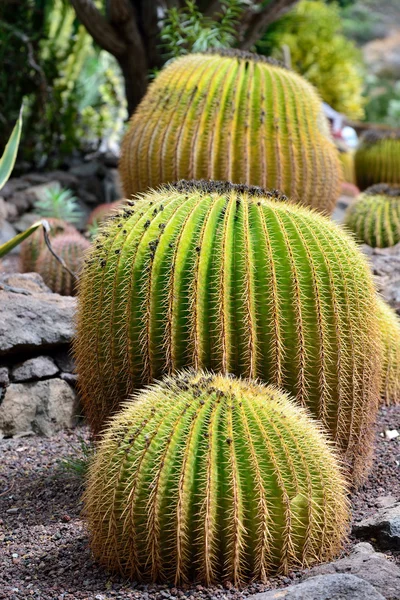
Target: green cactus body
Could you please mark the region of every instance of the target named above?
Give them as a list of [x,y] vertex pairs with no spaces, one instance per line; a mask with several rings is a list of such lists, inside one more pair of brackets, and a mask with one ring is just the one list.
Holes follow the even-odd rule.
[[[53,291],[59,294],[71,296],[75,295],[75,279],[50,252],[46,246],[41,252],[37,261],[36,270],[42,277],[47,286]],[[52,248],[56,255],[63,259],[67,267],[75,274],[79,273],[83,263],[85,251],[90,247],[90,242],[78,233],[57,235],[52,242]]]
[[355,172],[354,155],[354,151],[340,151],[339,154],[340,161],[342,165],[343,173],[343,178],[344,182],[355,184],[356,182]]
[[378,297],[378,313],[381,335],[382,335],[384,350],[384,364],[382,373],[381,388],[381,396],[385,404],[387,405],[400,403],[400,321],[395,311],[382,299]]
[[[20,260],[21,272],[32,272],[36,270],[36,266],[37,260],[41,252],[46,246],[42,229],[40,228],[21,243]],[[46,218],[46,220],[50,226],[49,236],[51,239],[60,234],[78,234],[76,228],[62,220],[53,218]]]
[[168,373],[187,367],[202,368],[260,379],[286,389],[323,421],[359,478],[367,467],[379,394],[380,342],[375,306],[375,293],[368,265],[352,240],[329,220],[306,209],[282,202],[282,198],[260,189],[215,182],[181,182],[137,198],[106,224],[94,242],[81,277],[75,353],[82,395],[89,422],[95,433],[100,431],[105,421],[134,390]]
[[340,551],[347,528],[349,515],[344,480],[334,454],[318,427],[305,412],[280,391],[250,381],[201,373],[183,372],[141,392],[109,424],[90,469],[85,501],[85,509],[91,534],[91,545],[96,558],[108,568],[135,579],[181,583],[190,580],[200,580],[208,584],[227,578],[237,584],[252,578],[264,580],[277,571],[286,573],[291,569],[330,559]]
[[362,138],[355,154],[355,168],[357,184],[360,189],[363,190],[372,185],[384,182],[390,184],[400,184],[400,131],[396,131],[390,130],[381,132],[375,131],[368,131]]
[[385,184],[377,184],[367,189],[364,193],[360,194],[353,204],[350,205],[346,212],[345,219],[345,225],[355,234],[358,241],[367,244],[372,247],[378,247],[383,248],[392,246],[396,244],[400,241],[400,187],[396,187]]
[[323,212],[331,212],[338,197],[342,173],[337,151],[330,137],[328,123],[322,111],[322,104],[315,90],[303,78],[269,59],[251,53],[231,50],[220,50],[211,54],[193,54],[175,60],[159,74],[133,116],[121,150],[120,171],[126,197],[164,183],[175,182],[181,178],[194,179],[223,180],[278,189],[289,196],[293,202],[309,205]]
[[93,210],[90,214],[88,220],[88,225],[101,224],[105,220],[114,214],[116,209],[120,207],[125,201],[121,199],[114,202],[108,203],[104,203],[97,206]]

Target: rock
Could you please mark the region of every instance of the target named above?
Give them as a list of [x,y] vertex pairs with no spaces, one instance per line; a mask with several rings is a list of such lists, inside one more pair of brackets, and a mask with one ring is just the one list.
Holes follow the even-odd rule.
[[46,349],[64,345],[71,342],[74,331],[74,315],[76,304],[75,298],[55,294],[49,291],[38,274],[29,273],[8,275],[0,273],[0,356],[40,349],[41,354]]
[[[400,550],[400,502],[396,502],[393,506],[379,509],[375,514],[353,525],[352,533],[357,537],[363,539],[373,539],[378,547],[382,549]],[[399,599],[400,597],[400,578],[399,580]]]
[[24,231],[40,219],[40,216],[34,213],[30,212],[29,213],[25,213],[20,217],[17,220],[13,221],[13,225],[17,231],[17,232],[21,232]]
[[330,575],[320,575],[309,579],[299,584],[295,584],[283,589],[275,590],[250,596],[249,595],[248,600],[385,600],[385,597],[376,590],[367,582],[359,578],[349,574],[334,574]]
[[9,382],[9,372],[7,367],[0,367],[0,386],[7,386]]
[[[12,239],[17,233],[15,229],[8,221],[4,221],[2,224],[0,221],[0,245],[1,245]],[[19,252],[19,247],[17,246],[9,253],[12,254],[18,254]]]
[[58,351],[52,355],[58,367],[62,372],[67,373],[74,373],[75,370],[75,366],[72,354],[70,351],[63,350],[65,351]]
[[400,243],[392,247],[383,249],[377,248],[372,248],[364,244],[361,248],[365,255],[368,257],[377,287],[378,291],[382,294],[386,301],[400,314]]
[[371,41],[365,45],[363,49],[364,59],[370,72],[381,77],[392,79],[400,79],[400,28],[390,30],[389,34],[382,39],[378,39]]
[[313,568],[306,574],[306,578],[313,577],[317,575],[323,575],[339,573],[347,573],[358,577],[368,582],[381,594],[388,600],[400,600],[400,568],[394,563],[387,559],[385,555],[380,553],[375,552],[371,544],[367,543],[359,543],[354,547],[352,552],[349,556],[333,562],[317,566]]
[[74,388],[77,386],[77,382],[78,378],[76,374],[68,373],[61,373],[60,378],[67,382],[70,386]]
[[2,403],[0,407],[0,432],[7,437],[23,432],[31,431],[39,435],[50,436],[62,429],[73,427],[76,423],[76,416],[78,405],[76,394],[65,381],[58,378],[29,383],[11,383],[7,389]]
[[59,372],[58,368],[51,358],[44,356],[38,356],[40,357],[33,358],[26,361],[21,364],[14,367],[11,372],[11,379],[16,382],[34,380],[42,379],[44,378],[53,376]]

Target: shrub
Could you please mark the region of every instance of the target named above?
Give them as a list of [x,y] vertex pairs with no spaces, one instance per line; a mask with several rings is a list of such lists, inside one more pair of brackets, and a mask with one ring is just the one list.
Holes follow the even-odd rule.
[[83,401],[90,425],[98,433],[106,420],[133,391],[168,373],[190,366],[261,379],[285,388],[323,422],[355,471],[356,482],[367,467],[373,433],[371,426],[377,409],[381,360],[374,287],[368,265],[352,240],[330,221],[303,208],[283,203],[281,197],[257,188],[212,182],[182,182],[138,197],[107,222],[94,242],[81,277],[75,353]]
[[265,580],[272,572],[282,572],[332,558],[341,548],[349,517],[345,486],[336,459],[320,430],[304,411],[275,389],[252,382],[214,375],[185,372],[141,392],[112,420],[101,441],[94,462],[89,465],[89,479],[84,501],[92,538],[91,545],[96,558],[108,568],[135,579],[172,580],[179,583],[194,579],[210,584],[223,578],[238,584],[250,578]]

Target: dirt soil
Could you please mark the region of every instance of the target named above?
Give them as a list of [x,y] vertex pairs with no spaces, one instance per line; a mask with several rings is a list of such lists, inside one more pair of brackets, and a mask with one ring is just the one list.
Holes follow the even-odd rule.
[[[95,563],[89,550],[87,532],[80,516],[81,507],[82,477],[64,467],[63,461],[81,456],[81,441],[89,437],[86,428],[62,433],[52,438],[27,437],[0,441],[0,599],[15,600],[30,598],[45,600],[68,600],[77,599],[98,600],[139,598],[145,600],[163,600],[171,598],[220,600],[224,598],[231,600],[285,585],[301,577],[301,572],[291,573],[289,577],[275,577],[266,585],[254,583],[240,591],[229,584],[208,588],[199,585],[177,588],[172,586],[136,584],[109,574]],[[390,441],[385,438],[383,431],[397,429],[400,433],[400,406],[381,409],[376,432],[376,459],[370,477],[362,488],[352,498],[354,521],[374,513],[382,502],[382,497],[390,495],[400,499],[400,436]],[[355,543],[355,539],[349,539],[348,550]]]

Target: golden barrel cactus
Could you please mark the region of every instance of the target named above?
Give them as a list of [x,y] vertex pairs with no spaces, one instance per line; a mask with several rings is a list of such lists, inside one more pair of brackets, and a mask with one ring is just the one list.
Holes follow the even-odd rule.
[[[22,272],[30,272],[35,271],[38,258],[41,252],[46,246],[42,228],[39,228],[30,236],[21,243],[20,258],[20,267]],[[74,234],[79,235],[77,229],[72,225],[60,219],[54,218],[45,218],[50,227],[49,238],[52,239],[61,234]]]
[[358,148],[355,154],[355,165],[356,179],[358,187],[363,190],[372,185],[384,182],[390,184],[400,184],[400,130],[396,131],[391,130],[385,131],[380,131],[372,130],[365,133],[362,137]]
[[360,480],[368,465],[373,435],[372,426],[379,401],[380,343],[373,282],[368,265],[352,239],[328,219],[301,207],[285,203],[279,195],[256,188],[216,182],[180,182],[138,197],[105,224],[94,242],[80,279],[75,354],[82,398],[90,425],[98,433],[107,419],[132,392],[167,373],[192,367],[262,379],[291,393],[325,424],[354,472],[354,481]]
[[385,404],[400,404],[400,319],[394,310],[382,299],[378,297],[378,313],[380,329],[382,337],[384,350],[384,367],[382,372],[381,387],[381,396]]
[[332,559],[341,549],[348,525],[349,516],[346,486],[335,456],[320,429],[301,408],[276,389],[249,381],[202,373],[183,372],[141,392],[113,418],[99,444],[95,459],[90,465],[85,504],[94,555],[106,567],[136,580],[171,581],[177,584],[192,580],[210,583],[229,580],[237,585],[250,579],[266,580],[269,575]]
[[330,136],[328,123],[323,113],[321,101],[313,87],[304,79],[272,60],[252,53],[233,50],[220,50],[210,53],[188,55],[175,60],[166,67],[151,85],[146,95],[132,117],[122,145],[120,171],[126,196],[183,178],[223,180],[279,190],[290,197],[291,201],[313,207],[322,212],[331,213],[338,197],[342,173],[337,150]]

